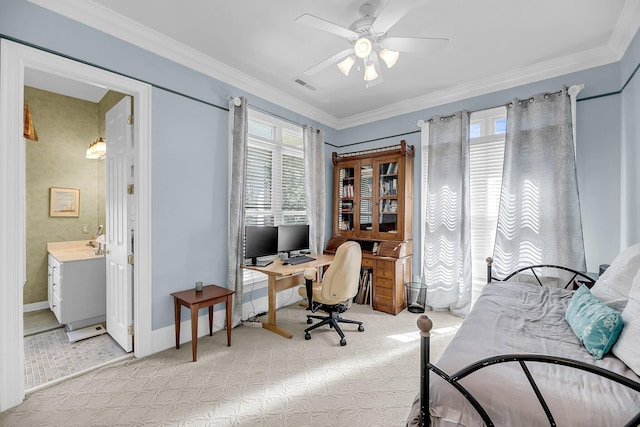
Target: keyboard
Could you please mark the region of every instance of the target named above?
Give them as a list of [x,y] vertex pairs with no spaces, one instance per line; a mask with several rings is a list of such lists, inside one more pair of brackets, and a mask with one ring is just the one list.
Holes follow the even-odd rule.
[[286,264],[295,265],[308,262],[313,261],[316,259],[305,255],[301,255],[303,256],[298,256],[292,257],[286,260],[285,262]]

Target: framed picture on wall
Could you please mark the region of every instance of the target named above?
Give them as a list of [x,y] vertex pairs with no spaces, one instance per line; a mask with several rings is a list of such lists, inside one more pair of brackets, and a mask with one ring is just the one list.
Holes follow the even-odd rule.
[[49,217],[79,217],[79,203],[80,189],[68,188],[50,187],[50,204]]

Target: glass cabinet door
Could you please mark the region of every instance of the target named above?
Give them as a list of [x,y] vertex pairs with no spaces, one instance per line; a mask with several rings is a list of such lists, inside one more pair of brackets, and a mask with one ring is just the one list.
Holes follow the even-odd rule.
[[378,233],[398,234],[398,162],[385,162],[379,164],[379,201],[378,224]]
[[373,165],[361,165],[360,170],[360,178],[359,182],[360,188],[360,207],[359,218],[360,234],[372,232],[373,222]]
[[339,168],[339,188],[337,189],[339,197],[338,198],[338,229],[341,231],[354,231],[354,208],[355,174],[355,169],[352,167]]

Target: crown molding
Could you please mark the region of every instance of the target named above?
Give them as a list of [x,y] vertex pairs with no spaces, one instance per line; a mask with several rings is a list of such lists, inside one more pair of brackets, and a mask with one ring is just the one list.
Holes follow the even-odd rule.
[[619,61],[624,54],[640,26],[640,2],[627,0],[607,46],[539,63],[484,79],[435,91],[404,101],[343,118],[339,118],[281,91],[263,81],[258,80],[244,73],[177,41],[89,0],[27,0],[33,3],[149,51],[285,108],[337,130],[341,130],[478,96]]
[[608,48],[604,47],[585,52],[580,52],[560,59],[543,62],[476,81],[450,87],[426,94],[394,104],[342,119],[341,124],[343,128],[347,128],[362,125],[400,115],[411,113],[470,98],[516,87],[590,68],[611,63],[616,61],[617,55]]
[[640,2],[632,0],[627,0],[620,14],[608,43],[610,49],[617,54],[617,61],[621,60],[623,56],[640,27]]
[[140,24],[101,5],[89,0],[57,0],[53,2],[46,0],[27,0],[32,3],[105,33],[163,57],[184,66],[216,79],[290,110],[301,114],[326,125],[336,128],[339,122],[338,118],[277,89],[263,81],[254,78],[239,70],[229,66],[193,48],[183,44],[161,33]]

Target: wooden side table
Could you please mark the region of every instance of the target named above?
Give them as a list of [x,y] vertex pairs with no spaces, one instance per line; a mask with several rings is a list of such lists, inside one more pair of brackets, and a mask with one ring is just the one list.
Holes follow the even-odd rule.
[[176,349],[180,349],[180,323],[181,305],[191,310],[191,317],[192,343],[192,353],[193,363],[197,358],[198,318],[198,312],[200,308],[209,307],[209,335],[212,336],[213,318],[213,306],[218,303],[226,302],[226,319],[227,341],[229,347],[231,343],[232,302],[232,296],[235,291],[215,285],[208,285],[203,287],[202,291],[198,292],[193,289],[176,292],[171,294],[174,298]]

